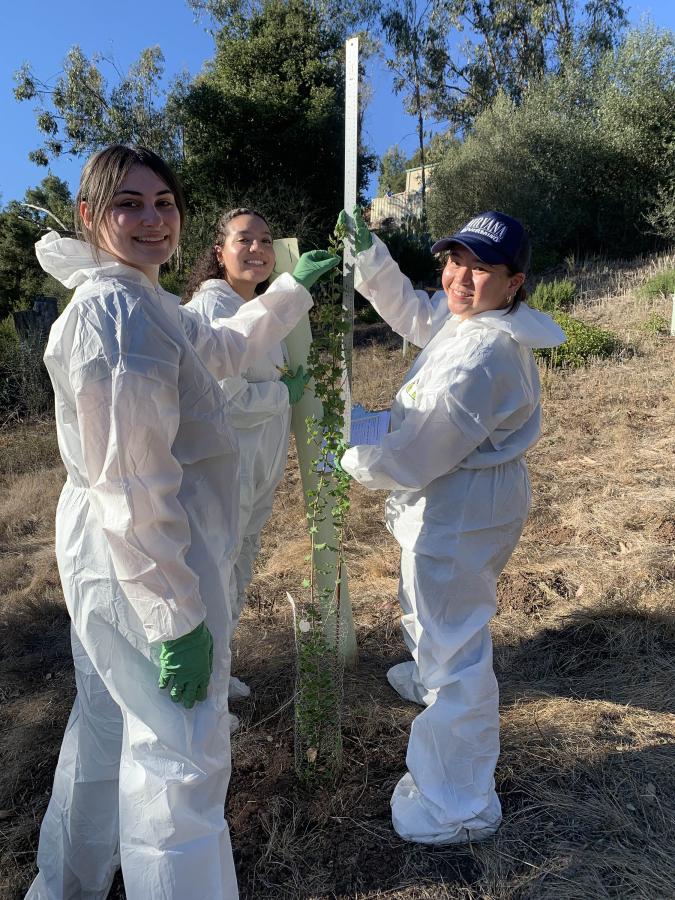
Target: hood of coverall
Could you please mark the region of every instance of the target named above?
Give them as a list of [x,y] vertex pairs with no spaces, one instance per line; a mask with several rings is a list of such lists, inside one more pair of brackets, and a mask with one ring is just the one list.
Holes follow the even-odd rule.
[[121,262],[103,250],[98,250],[98,258],[92,246],[86,242],[71,238],[62,238],[56,231],[49,231],[35,245],[36,256],[43,269],[62,283],[65,287],[73,289],[91,278],[103,276],[133,279],[154,288],[147,276],[139,270]]
[[514,313],[505,313],[499,310],[484,312],[463,321],[459,327],[468,328],[472,326],[493,328],[507,333],[519,344],[532,348],[541,348],[557,346],[566,341],[566,335],[562,328],[548,315],[521,302]]

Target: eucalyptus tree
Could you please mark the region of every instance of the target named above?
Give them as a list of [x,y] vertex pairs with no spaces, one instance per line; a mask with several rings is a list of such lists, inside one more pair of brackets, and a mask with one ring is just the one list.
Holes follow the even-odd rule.
[[113,58],[98,54],[88,57],[78,45],[67,52],[61,73],[54,80],[42,80],[29,62],[15,73],[14,97],[19,101],[34,102],[37,128],[43,139],[43,144],[28,155],[38,165],[47,166],[50,160],[62,155],[85,156],[109,143],[134,143],[149,147],[166,158],[175,160],[178,155],[180,135],[176,126],[165,116],[165,93],[161,86],[164,69],[164,56],[159,46],[146,48],[126,72],[122,72]]
[[441,0],[397,0],[384,9],[380,19],[383,35],[389,48],[386,62],[394,74],[394,90],[404,95],[404,105],[407,112],[415,117],[421,173],[422,221],[426,219],[426,192],[425,123],[433,108],[429,62],[442,52],[445,45],[445,35],[439,27],[438,5]]
[[429,119],[445,122],[464,132],[499,93],[518,104],[528,86],[548,74],[558,73],[570,66],[590,71],[598,64],[604,52],[618,45],[627,19],[622,0],[590,0],[582,7],[574,0],[403,0],[397,3],[392,0],[381,13],[381,27],[389,49],[388,62],[395,74],[394,88],[403,93],[408,111],[417,118],[421,161],[424,125]]
[[518,104],[527,87],[545,75],[559,73],[569,66],[590,70],[596,66],[605,51],[617,45],[627,20],[622,0],[590,0],[582,7],[574,0],[438,0],[430,11],[430,17],[437,30],[445,33],[446,41],[435,44],[426,59],[427,87],[432,96],[430,104],[436,117],[466,128],[500,92]]

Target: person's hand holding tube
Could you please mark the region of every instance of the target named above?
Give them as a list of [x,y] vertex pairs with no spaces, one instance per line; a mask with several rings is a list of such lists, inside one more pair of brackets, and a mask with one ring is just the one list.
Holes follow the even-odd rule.
[[[370,249],[373,243],[373,237],[366,224],[360,207],[355,206],[353,210],[352,215],[354,222],[354,251],[356,254]],[[347,215],[346,210],[342,210],[339,215],[337,222],[337,226],[347,227]]]
[[296,404],[302,398],[305,388],[311,377],[311,374],[305,372],[301,364],[297,369],[295,373],[288,371],[281,375],[280,379],[287,387],[289,394],[289,401],[291,405]]
[[293,278],[308,290],[319,280],[334,268],[340,263],[340,258],[336,256],[328,251],[320,250],[314,250],[302,254],[299,259],[292,273]]

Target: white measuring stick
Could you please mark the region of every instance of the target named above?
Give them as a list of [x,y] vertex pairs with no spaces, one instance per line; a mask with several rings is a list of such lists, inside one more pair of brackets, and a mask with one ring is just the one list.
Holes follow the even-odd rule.
[[344,245],[343,272],[343,315],[349,326],[348,332],[343,336],[342,383],[342,396],[344,403],[344,438],[349,444],[351,429],[351,399],[354,305],[354,223],[351,214],[356,203],[357,191],[358,135],[358,58],[359,46],[358,37],[348,39],[345,44],[346,58],[345,123],[344,208],[348,213],[349,232]]

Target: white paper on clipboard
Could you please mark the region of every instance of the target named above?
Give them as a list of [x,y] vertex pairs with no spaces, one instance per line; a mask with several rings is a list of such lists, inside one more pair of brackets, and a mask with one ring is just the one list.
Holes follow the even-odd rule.
[[355,404],[352,408],[351,421],[350,445],[379,445],[384,435],[388,432],[390,420],[390,410],[372,411],[367,410],[359,404]]
[[[381,442],[382,438],[388,431],[390,419],[390,410],[372,411],[367,410],[359,404],[354,404],[351,413],[350,446],[359,445],[377,445]],[[325,464],[317,464],[317,471],[330,471],[333,467],[333,454],[327,454]]]

